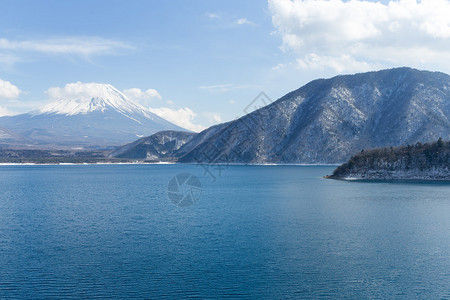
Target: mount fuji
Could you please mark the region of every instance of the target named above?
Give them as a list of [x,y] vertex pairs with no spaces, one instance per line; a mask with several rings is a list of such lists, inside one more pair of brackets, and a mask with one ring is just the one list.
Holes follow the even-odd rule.
[[154,114],[142,106],[133,102],[125,95],[111,85],[107,84],[88,83],[89,91],[73,95],[67,99],[63,98],[28,113],[12,116],[0,117],[0,126],[14,132],[27,140],[28,144],[56,147],[74,147],[89,148],[115,146],[133,141],[141,137],[150,135],[163,130],[175,130],[188,131]]

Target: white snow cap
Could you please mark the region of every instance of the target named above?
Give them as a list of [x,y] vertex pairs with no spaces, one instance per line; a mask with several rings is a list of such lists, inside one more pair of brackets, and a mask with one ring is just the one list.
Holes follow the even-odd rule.
[[124,94],[109,84],[76,82],[67,84],[63,88],[55,87],[48,89],[46,93],[50,99],[55,101],[44,106],[33,113],[37,114],[54,113],[58,114],[75,115],[80,113],[84,114],[95,111],[103,111],[109,108],[115,109],[122,113],[128,112],[129,113],[138,112],[148,116],[149,111],[140,105],[133,102]]

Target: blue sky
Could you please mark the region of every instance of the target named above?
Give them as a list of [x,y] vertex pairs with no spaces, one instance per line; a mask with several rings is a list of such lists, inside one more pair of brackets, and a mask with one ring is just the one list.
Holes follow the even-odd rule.
[[94,1],[38,1],[2,0],[0,6],[0,115],[25,112],[52,100],[47,90],[53,87],[63,88],[67,83],[82,82],[110,83],[121,91],[128,90],[133,99],[159,114],[196,130],[242,115],[245,107],[262,91],[274,100],[316,78],[406,65],[419,68],[446,72],[450,72],[450,20],[450,2],[446,0],[402,1],[385,1],[378,3],[366,1],[314,0],[299,1],[277,0],[216,1],[212,0],[173,1]]

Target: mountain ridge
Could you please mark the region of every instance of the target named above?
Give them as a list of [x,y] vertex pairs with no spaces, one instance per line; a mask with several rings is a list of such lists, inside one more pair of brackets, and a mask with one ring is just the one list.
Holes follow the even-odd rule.
[[450,123],[447,117],[450,113],[450,76],[444,73],[423,71],[407,68],[397,68],[351,75],[341,75],[328,79],[317,79],[290,93],[270,104],[236,120],[207,129],[180,148],[178,162],[191,162],[288,163],[340,163],[349,158],[351,154],[361,149],[436,140],[440,136],[448,139],[450,135]]
[[150,136],[141,138],[136,141],[120,147],[111,153],[108,157],[119,158],[127,158],[154,161],[172,161],[176,160],[174,157],[177,150],[183,145],[193,138],[197,134],[195,133],[178,131],[172,131],[168,130],[166,131],[161,131]]

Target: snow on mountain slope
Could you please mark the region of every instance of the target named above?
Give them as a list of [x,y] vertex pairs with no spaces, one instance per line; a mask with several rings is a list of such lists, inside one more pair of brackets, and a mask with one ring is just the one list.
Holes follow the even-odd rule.
[[363,149],[411,144],[434,141],[441,137],[446,140],[450,139],[450,76],[443,73],[421,71],[408,68],[393,69],[314,80],[301,88],[286,95],[275,102],[234,121],[209,128],[198,134],[176,152],[180,162],[205,162],[209,163],[222,162],[253,163],[339,163],[347,160],[353,154]]
[[193,138],[197,134],[192,132],[170,131],[161,131],[148,137],[142,138],[132,143],[120,147],[111,154],[111,157],[153,160],[164,161],[172,161],[175,153],[179,148]]
[[78,93],[75,99],[62,99],[48,104],[35,111],[31,114],[40,114],[51,113],[71,115],[84,114],[95,111],[103,111],[109,108],[115,109],[119,112],[127,116],[127,114],[140,113],[149,118],[153,115],[150,111],[138,104],[134,103],[122,93],[111,85],[107,84],[90,83],[83,85],[88,85],[91,89],[89,94]]
[[162,130],[186,130],[154,114],[140,105],[133,102],[110,84],[88,83],[77,83],[65,85],[64,92],[57,91],[52,94],[52,98],[59,99],[38,109],[25,114],[9,117],[0,117],[0,126],[7,128],[29,139],[42,144],[61,146],[101,147],[122,145],[143,136],[147,136]]

